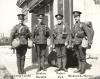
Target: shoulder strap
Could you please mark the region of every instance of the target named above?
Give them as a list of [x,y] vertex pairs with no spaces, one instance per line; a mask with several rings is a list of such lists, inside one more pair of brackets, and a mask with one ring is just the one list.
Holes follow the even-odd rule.
[[27,28],[24,24],[24,26],[19,25],[18,32],[19,33],[21,33],[21,31],[24,27],[25,31]]
[[18,30],[18,33],[21,33],[21,31],[23,28],[23,26],[20,26]]

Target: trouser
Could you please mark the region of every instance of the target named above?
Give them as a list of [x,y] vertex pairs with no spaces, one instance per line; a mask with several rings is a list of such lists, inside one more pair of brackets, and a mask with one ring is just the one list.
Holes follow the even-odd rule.
[[17,48],[16,49],[17,62],[18,73],[20,74],[24,74],[24,70],[25,60],[25,55],[27,51],[27,46],[26,45],[22,45]]
[[37,68],[42,69],[40,68],[45,69],[45,64],[46,54],[47,44],[36,44],[37,53],[38,59],[38,65],[39,67]]
[[78,64],[78,70],[82,73],[86,72],[85,71],[85,67],[86,59],[85,51],[83,51],[83,47],[82,49],[81,45],[75,45],[74,48],[75,48],[75,52],[77,56],[79,66]]
[[81,61],[85,61],[86,59],[85,60],[85,55],[83,49],[80,45],[75,45],[74,48],[75,48],[75,52],[77,56],[77,59]]
[[59,68],[63,68],[61,67],[65,68],[67,59],[66,56],[66,49],[64,44],[57,44],[56,46],[55,44],[55,48],[57,53],[57,63]]

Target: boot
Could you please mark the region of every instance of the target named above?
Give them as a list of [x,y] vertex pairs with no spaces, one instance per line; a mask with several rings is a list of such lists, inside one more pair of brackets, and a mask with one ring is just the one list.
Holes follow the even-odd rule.
[[65,68],[62,69],[66,72],[67,72],[69,71]]
[[85,72],[85,67],[86,63],[87,62],[83,61],[81,62],[82,66],[80,73],[80,74],[84,74]]
[[78,64],[79,66],[77,70],[74,71],[74,73],[77,73],[81,71],[81,61],[79,59]]
[[26,71],[24,70],[25,60],[25,56],[22,56],[21,59],[21,66],[22,74],[26,74]]
[[45,61],[45,57],[43,55],[41,58],[41,66],[44,72],[45,70],[46,72]]
[[61,68],[59,68],[54,71],[57,72],[61,70]]
[[41,64],[40,57],[38,57],[38,68],[37,72],[41,71]]
[[40,66],[37,70],[37,72],[41,71],[42,69]]
[[62,70],[61,69],[61,58],[57,58],[57,61],[58,69],[55,70],[55,72]]
[[63,69],[66,73],[67,72],[69,71],[65,68],[66,66],[66,59],[65,55],[62,59],[62,64],[63,66],[62,71]]
[[80,59],[81,63],[81,69],[80,74],[84,74],[85,72],[85,66],[86,62],[85,58],[86,60],[83,50],[82,52],[82,47],[80,46],[79,48],[80,54],[82,57],[81,61]]
[[19,56],[17,59],[17,62],[18,74],[22,74],[21,65],[21,60]]

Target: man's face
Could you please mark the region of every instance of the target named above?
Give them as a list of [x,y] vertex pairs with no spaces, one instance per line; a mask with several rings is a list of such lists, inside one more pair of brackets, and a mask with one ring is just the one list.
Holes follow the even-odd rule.
[[80,20],[80,16],[74,16],[75,22],[81,21]]
[[62,19],[57,19],[58,24],[61,24],[62,23]]
[[23,24],[24,20],[19,20],[19,23],[22,24]]

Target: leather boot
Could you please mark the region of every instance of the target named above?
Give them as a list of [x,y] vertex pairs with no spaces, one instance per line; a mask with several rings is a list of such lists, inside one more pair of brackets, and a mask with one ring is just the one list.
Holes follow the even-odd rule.
[[67,72],[69,71],[65,68],[66,66],[66,58],[65,55],[62,59],[62,63],[63,67],[62,69],[66,72]]
[[41,64],[40,57],[38,57],[38,68],[37,72],[41,71]]
[[41,66],[44,72],[45,70],[46,72],[45,63],[45,57],[43,55],[41,58]]
[[84,74],[85,72],[85,67],[86,63],[87,62],[83,61],[81,62],[82,66],[80,73],[80,74]]
[[82,65],[80,59],[78,62],[78,66],[79,65],[77,70],[74,71],[74,73],[77,73],[81,71],[81,67]]
[[21,58],[19,56],[17,59],[17,63],[18,73],[21,74],[22,74],[21,65]]
[[59,58],[61,57],[57,58],[57,61],[58,69],[55,70],[56,72],[61,70],[61,58]]
[[22,56],[21,59],[21,66],[22,74],[26,74],[26,71],[24,70],[25,60],[25,56]]

